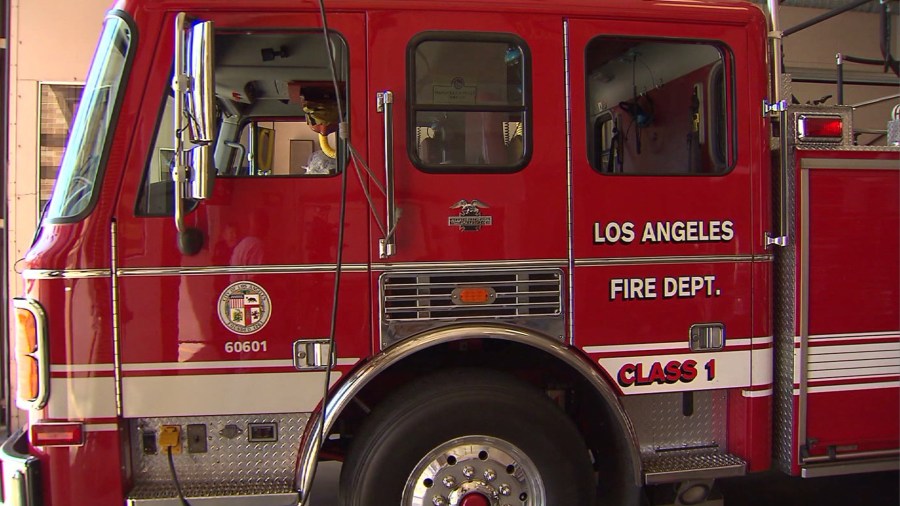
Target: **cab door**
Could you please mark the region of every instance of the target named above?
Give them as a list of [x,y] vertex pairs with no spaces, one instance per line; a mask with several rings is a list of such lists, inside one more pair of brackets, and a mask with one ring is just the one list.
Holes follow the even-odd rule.
[[[606,372],[624,395],[725,389],[751,386],[751,341],[771,335],[764,318],[754,327],[751,286],[755,276],[769,272],[761,243],[767,211],[754,202],[762,160],[758,147],[763,130],[759,107],[765,90],[763,76],[752,73],[749,65],[740,63],[754,54],[746,31],[674,19],[666,22],[574,19],[570,21],[573,119],[574,320],[576,341]],[[763,375],[758,380],[770,385],[771,375]],[[675,399],[676,412],[681,412],[682,399]],[[759,294],[766,295],[764,281]]]
[[[374,165],[384,174],[385,158],[394,165],[389,188],[398,216],[391,238],[393,250],[382,256],[373,242],[373,285],[390,295],[393,278],[418,282],[421,292],[435,296],[418,300],[419,314],[388,299],[380,306],[381,341],[375,345],[385,347],[411,332],[433,325],[460,320],[508,318],[524,324],[538,316],[554,318],[553,335],[562,339],[564,331],[561,297],[567,255],[564,90],[559,84],[563,74],[561,21],[558,17],[496,12],[462,13],[447,10],[378,12],[369,15],[370,77],[373,92],[390,93],[390,106],[380,109],[373,99],[368,112],[373,121],[370,149]],[[483,302],[478,311],[468,311],[452,300],[448,283],[477,284],[512,293],[516,278],[533,286],[550,279],[556,302],[539,309],[518,295]],[[384,221],[372,227],[376,238],[388,236]],[[384,201],[378,201],[379,214],[384,215]],[[507,277],[487,279],[490,274]]]
[[[346,199],[345,240],[338,244],[347,145],[336,143],[337,160],[325,161],[326,170],[312,170],[313,163],[324,158],[295,92],[320,101],[334,88],[319,19],[314,13],[270,12],[252,15],[203,13],[202,18],[214,21],[216,29],[216,84],[223,133],[231,131],[230,151],[219,151],[212,198],[189,205],[185,223],[201,232],[205,243],[197,255],[180,254],[170,205],[165,202],[172,150],[169,88],[173,53],[168,33],[160,41],[147,86],[145,113],[137,119],[137,134],[150,149],[132,151],[116,213],[116,244],[123,415],[130,417],[313,412],[321,397],[325,374],[320,367],[311,367],[308,351],[328,354],[322,343],[330,335],[338,249],[343,249],[343,268],[337,312],[336,371],[330,376],[333,383],[348,367],[368,354],[369,317],[361,308],[368,307],[368,213],[360,186],[350,184]],[[360,14],[331,13],[329,19],[343,104],[358,151],[366,154],[365,74],[365,18]]]

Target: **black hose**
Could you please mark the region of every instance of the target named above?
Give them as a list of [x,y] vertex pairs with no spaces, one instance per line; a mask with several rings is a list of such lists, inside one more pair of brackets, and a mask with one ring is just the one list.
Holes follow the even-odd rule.
[[[320,423],[316,435],[316,447],[321,448],[325,436],[324,431],[326,410],[329,395],[330,379],[333,366],[332,358],[335,354],[336,329],[338,313],[339,291],[341,281],[345,223],[347,184],[347,168],[341,171],[341,196],[340,201],[335,276],[329,338],[329,351],[326,358],[325,377],[321,407]],[[337,104],[339,120],[341,124],[338,135],[347,137],[345,142],[349,143],[349,132],[344,124],[343,104],[339,89],[334,59],[334,52],[329,33],[326,11],[323,0],[318,0],[326,45],[329,56],[329,63]]]
[[175,485],[178,496],[181,502],[182,506],[191,506],[185,497],[175,469],[174,462],[172,455],[172,449],[170,445],[167,449],[168,462],[170,471]]
[[883,58],[884,72],[890,70],[896,75],[900,76],[900,62],[893,58],[891,51],[891,20],[889,14],[889,2],[884,2],[880,11],[881,33],[880,47]]

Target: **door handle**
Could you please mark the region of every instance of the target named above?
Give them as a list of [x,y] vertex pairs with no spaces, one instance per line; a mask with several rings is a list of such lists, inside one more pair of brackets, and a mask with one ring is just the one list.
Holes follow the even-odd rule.
[[385,180],[386,214],[385,237],[379,240],[379,255],[382,260],[388,258],[396,254],[396,247],[394,234],[397,220],[394,191],[395,186],[394,179],[393,146],[393,95],[391,91],[377,92],[377,112],[382,113],[384,120]]

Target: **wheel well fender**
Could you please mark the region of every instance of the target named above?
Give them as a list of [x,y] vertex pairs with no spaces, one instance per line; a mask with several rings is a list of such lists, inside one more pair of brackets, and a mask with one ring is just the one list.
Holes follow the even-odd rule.
[[507,341],[531,350],[541,352],[554,358],[554,362],[563,366],[590,387],[591,393],[601,400],[600,405],[617,434],[624,436],[625,444],[623,455],[630,465],[634,485],[639,486],[641,482],[641,460],[633,425],[618,400],[617,396],[605,377],[579,353],[560,341],[529,330],[491,325],[468,325],[447,327],[420,334],[397,343],[369,360],[340,381],[330,394],[322,417],[322,410],[313,413],[305,431],[298,457],[297,482],[302,505],[305,501],[312,484],[319,451],[317,432],[327,435],[344,410],[365,387],[387,370],[400,365],[416,354],[443,345],[475,339]]

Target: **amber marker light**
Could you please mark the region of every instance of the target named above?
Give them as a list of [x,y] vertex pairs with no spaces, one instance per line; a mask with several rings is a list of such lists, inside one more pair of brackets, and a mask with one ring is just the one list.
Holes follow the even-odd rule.
[[451,300],[456,304],[468,305],[479,304],[485,304],[492,303],[496,298],[496,293],[492,288],[484,287],[464,287],[453,290],[451,296]]

